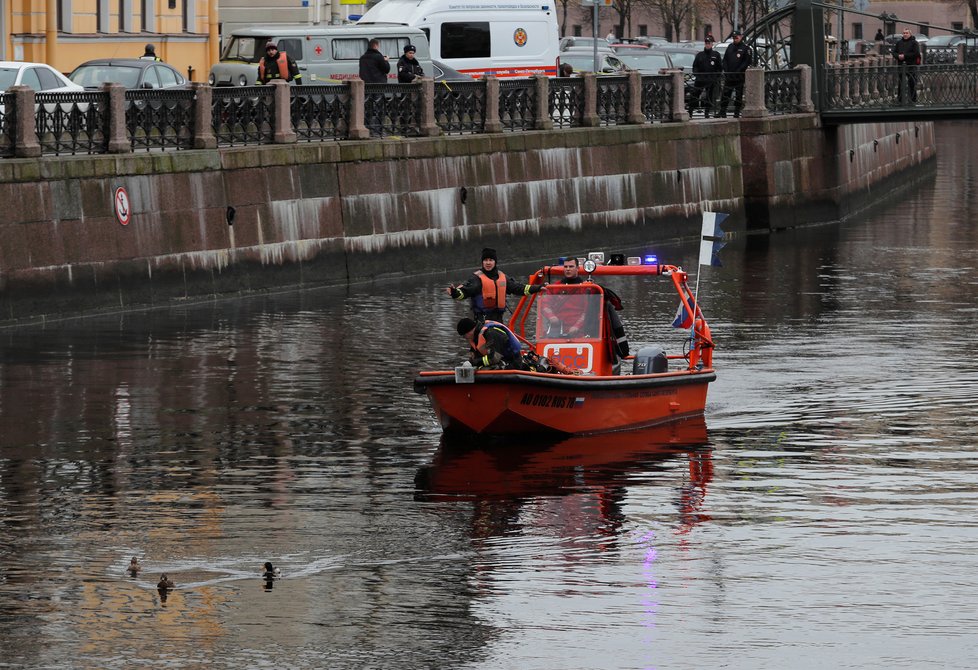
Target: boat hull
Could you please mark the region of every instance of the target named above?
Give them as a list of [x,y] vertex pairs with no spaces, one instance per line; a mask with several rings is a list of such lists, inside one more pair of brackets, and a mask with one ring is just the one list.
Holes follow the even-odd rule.
[[540,433],[584,435],[649,427],[704,413],[708,384],[717,377],[712,369],[643,375],[588,377],[505,370],[476,372],[474,383],[456,383],[454,371],[423,372],[414,380],[415,391],[427,395],[444,430],[489,435]]

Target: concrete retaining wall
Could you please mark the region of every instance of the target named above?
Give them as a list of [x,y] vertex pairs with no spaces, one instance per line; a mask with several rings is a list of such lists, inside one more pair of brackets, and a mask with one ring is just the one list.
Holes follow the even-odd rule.
[[[567,251],[567,246],[621,249],[697,234],[702,209],[732,212],[735,228],[771,226],[782,210],[791,210],[791,224],[838,219],[847,209],[849,200],[896,173],[933,156],[933,130],[929,124],[862,126],[830,133],[820,127],[813,115],[733,122],[634,126],[376,142],[307,144],[136,155],[4,160],[0,166],[0,323],[58,317],[83,311],[120,309],[283,286],[341,282],[473,266],[480,246],[504,248],[507,263]],[[119,186],[127,190],[134,213],[125,227],[116,218],[112,197]],[[232,226],[227,223],[227,207],[236,210]],[[901,131],[901,143],[886,140]],[[848,160],[851,147],[860,159]]]

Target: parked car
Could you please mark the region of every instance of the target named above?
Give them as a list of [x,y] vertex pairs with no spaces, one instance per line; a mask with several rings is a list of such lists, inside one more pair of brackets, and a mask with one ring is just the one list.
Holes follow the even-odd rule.
[[959,44],[967,42],[965,36],[955,34],[953,35],[943,35],[930,37],[926,45],[926,50],[924,56],[925,62],[929,64],[950,63],[955,63],[957,58],[957,49]]
[[[28,86],[36,92],[50,93],[83,92],[85,89],[71,81],[62,74],[47,64],[27,62],[0,61],[0,94],[15,85]],[[84,112],[88,107],[87,103],[62,103],[61,108],[67,113],[75,109]],[[44,104],[45,112],[51,113],[55,111],[56,104]],[[4,113],[4,107],[0,103],[0,114]]]
[[576,49],[585,48],[593,50],[593,46],[596,40],[600,52],[601,49],[610,50],[610,43],[604,38],[599,38],[574,36],[572,37],[562,37],[559,43],[559,50],[562,52],[569,49]]
[[[593,52],[589,50],[579,50],[574,52],[562,52],[560,59],[562,65],[566,63],[570,64],[576,73],[594,72],[594,65]],[[599,74],[624,74],[629,68],[616,55],[598,52]]]
[[681,69],[687,72],[691,72],[693,62],[698,52],[691,49],[679,46],[655,45],[652,50],[668,55],[672,67]]
[[162,89],[183,87],[188,82],[174,67],[162,62],[128,58],[124,59],[98,59],[85,62],[70,73],[69,80],[90,90],[99,88],[105,83],[118,83],[129,89]]
[[662,70],[673,69],[673,64],[668,54],[654,49],[647,49],[641,52],[633,51],[617,55],[627,68],[637,70],[643,74],[650,75],[655,75],[660,74]]
[[4,91],[14,85],[20,85],[27,86],[38,92],[79,92],[84,90],[83,86],[78,85],[47,64],[27,62],[0,61],[0,91]]
[[458,71],[437,60],[432,60],[432,72],[431,74],[435,82],[446,81],[474,81],[474,78]]

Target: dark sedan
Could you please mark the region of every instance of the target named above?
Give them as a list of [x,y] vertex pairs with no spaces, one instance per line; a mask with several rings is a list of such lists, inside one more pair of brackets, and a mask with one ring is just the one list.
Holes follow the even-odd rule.
[[173,67],[163,62],[129,58],[127,59],[100,59],[88,61],[78,66],[69,76],[70,80],[88,89],[99,89],[103,83],[118,83],[129,89],[161,89],[182,87],[186,85],[186,79]]

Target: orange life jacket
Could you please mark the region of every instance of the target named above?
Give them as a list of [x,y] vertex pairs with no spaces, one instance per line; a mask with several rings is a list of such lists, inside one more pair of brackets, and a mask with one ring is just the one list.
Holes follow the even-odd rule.
[[[276,61],[278,66],[278,73],[275,78],[282,78],[288,81],[290,75],[289,71],[287,55],[285,51],[279,51]],[[265,74],[265,58],[262,59],[259,65],[259,78],[263,83],[266,81]]]
[[506,298],[507,278],[503,272],[498,271],[498,278],[495,282],[487,276],[480,270],[474,273],[480,278],[482,285],[482,291],[481,295],[476,295],[473,299],[476,307],[479,311],[484,312],[490,310],[500,310],[505,309]]

